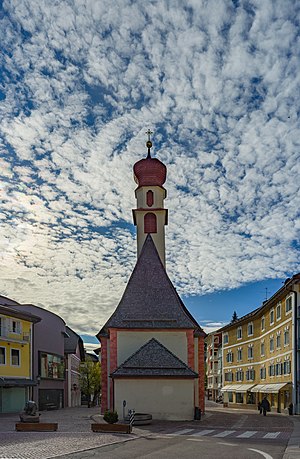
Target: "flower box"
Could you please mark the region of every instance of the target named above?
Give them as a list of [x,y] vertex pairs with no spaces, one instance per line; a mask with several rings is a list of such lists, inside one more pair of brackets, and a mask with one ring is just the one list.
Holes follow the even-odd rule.
[[90,425],[93,432],[97,432],[116,433],[123,433],[130,434],[132,431],[132,426],[129,424],[118,424],[98,423],[94,423]]

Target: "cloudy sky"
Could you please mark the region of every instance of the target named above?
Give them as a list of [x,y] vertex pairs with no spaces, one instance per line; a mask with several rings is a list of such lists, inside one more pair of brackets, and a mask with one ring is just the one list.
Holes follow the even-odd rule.
[[159,0],[51,0],[3,0],[0,14],[1,71],[0,76],[1,119],[0,124],[0,220],[1,294],[22,302],[32,302],[60,314],[72,328],[83,335],[95,335],[117,305],[136,259],[136,242],[131,210],[135,205],[132,165],[146,155],[145,130],[153,129],[154,154],[168,167],[166,206],[169,210],[169,224],[166,234],[168,274],[201,325],[225,322],[231,318],[233,308],[244,314],[260,304],[245,304],[255,290],[263,301],[266,288],[278,289],[283,279],[299,271],[299,208],[300,138],[299,119],[300,37],[299,33],[300,3],[296,0]]

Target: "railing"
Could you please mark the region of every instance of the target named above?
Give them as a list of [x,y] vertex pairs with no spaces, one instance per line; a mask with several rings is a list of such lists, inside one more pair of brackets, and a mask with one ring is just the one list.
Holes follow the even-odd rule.
[[26,332],[22,333],[14,333],[9,329],[6,327],[1,327],[0,330],[0,339],[6,340],[6,341],[23,343],[29,343],[30,339],[30,333]]

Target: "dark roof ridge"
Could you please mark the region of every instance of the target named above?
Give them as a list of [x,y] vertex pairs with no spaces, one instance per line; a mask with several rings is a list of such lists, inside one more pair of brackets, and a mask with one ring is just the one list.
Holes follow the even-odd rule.
[[[154,337],[145,343],[123,362],[111,375],[113,376],[122,373],[122,370],[135,369],[139,369],[142,371],[148,371],[151,369],[155,370],[156,369],[162,371],[166,370],[171,371],[176,371],[180,370],[185,372],[183,375],[191,377],[196,377],[199,375],[193,370],[184,362],[181,359]],[[131,365],[130,366],[130,362],[134,360],[139,354],[141,354],[153,345],[156,346],[152,350],[152,356],[154,351],[155,356],[159,355],[159,350],[173,359],[177,364],[177,365],[172,364],[172,362],[166,365],[159,365],[155,366],[150,361],[149,365],[141,366],[136,363]],[[162,359],[162,363],[166,361],[165,359]],[[145,362],[144,358],[142,362]],[[150,357],[151,359],[151,352]]]

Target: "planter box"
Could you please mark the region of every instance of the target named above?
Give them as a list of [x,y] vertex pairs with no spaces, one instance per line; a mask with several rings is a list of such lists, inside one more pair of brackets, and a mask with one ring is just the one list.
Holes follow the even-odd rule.
[[97,432],[116,433],[123,433],[130,434],[132,431],[132,426],[128,424],[111,424],[105,423],[107,424],[98,423],[94,423],[90,425],[93,432]]
[[58,423],[27,423],[29,422],[24,423],[20,422],[22,423],[16,423],[15,427],[16,431],[57,431],[58,427]]

